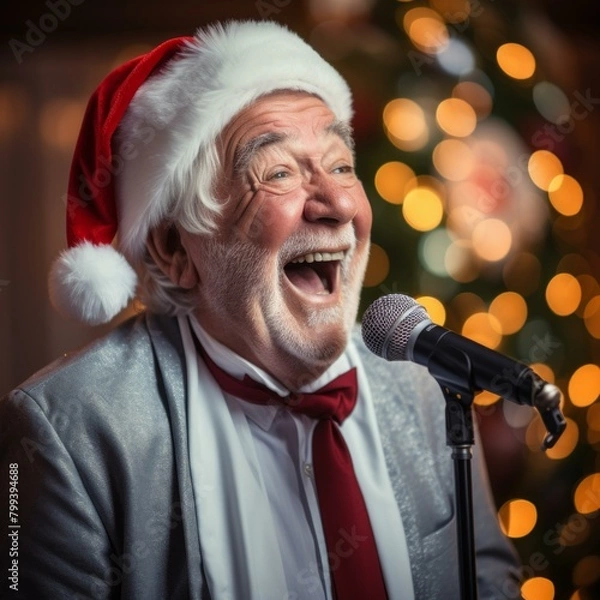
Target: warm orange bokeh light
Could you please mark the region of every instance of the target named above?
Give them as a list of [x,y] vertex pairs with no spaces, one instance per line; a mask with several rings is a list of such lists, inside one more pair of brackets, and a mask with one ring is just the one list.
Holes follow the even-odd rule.
[[568,388],[569,397],[573,405],[580,407],[587,407],[597,400],[600,395],[600,367],[595,364],[587,364],[580,367],[574,372],[569,381]]
[[566,428],[554,447],[547,450],[546,452],[546,456],[554,460],[560,460],[565,458],[571,454],[577,445],[579,438],[579,429],[575,421],[567,417],[565,418],[566,424]]
[[461,181],[467,178],[472,171],[475,163],[475,158],[471,149],[465,142],[455,139],[446,139],[437,144],[433,151],[432,157],[434,166],[442,177],[450,181]]
[[483,259],[490,262],[495,262],[503,259],[510,251],[512,244],[512,234],[508,226],[502,220],[496,219],[484,219],[477,224],[473,229],[472,238],[473,248],[476,253]]
[[559,158],[554,154],[546,150],[538,150],[531,155],[528,162],[528,171],[531,178],[535,185],[544,191],[548,191],[551,183],[558,175],[562,175],[564,171],[563,166]]
[[499,521],[501,529],[508,537],[515,538],[523,537],[532,531],[537,521],[537,511],[534,504],[524,499],[515,499],[504,503],[498,512]]
[[496,318],[487,313],[480,312],[472,315],[466,319],[462,328],[462,335],[487,347],[493,349],[498,347],[502,339],[500,324]]
[[600,294],[590,299],[588,303],[586,304],[583,315],[584,321],[586,328],[592,337],[600,340]]
[[409,183],[415,179],[415,173],[409,166],[404,163],[396,161],[391,161],[381,166],[377,171],[375,177],[375,186],[377,191],[382,198],[388,202],[394,204],[401,204],[408,189],[410,189]]
[[402,213],[407,223],[414,229],[418,231],[429,231],[435,228],[441,223],[443,216],[443,203],[439,194],[434,190],[428,187],[420,186],[408,192],[402,205]]
[[554,598],[555,587],[551,580],[543,577],[534,577],[529,579],[522,584],[521,591],[523,600],[553,600]]
[[444,325],[446,318],[446,310],[441,301],[434,297],[430,296],[419,296],[414,299],[425,308],[432,322],[440,326]]
[[567,216],[573,216],[579,213],[583,205],[584,196],[581,186],[576,179],[568,175],[558,174],[550,182],[548,188],[548,193],[549,199],[553,207],[561,214]]
[[515,292],[504,292],[499,295],[491,302],[489,312],[498,319],[501,326],[503,335],[507,335],[515,333],[521,329],[526,321],[528,312],[527,305],[523,297],[519,294]]
[[393,144],[401,150],[410,151],[414,151],[420,149],[427,143],[429,135],[424,113],[421,107],[414,101],[407,98],[398,98],[388,102],[383,111],[383,120],[388,137]]
[[416,7],[406,12],[402,18],[402,25],[412,43],[421,51],[432,54],[436,53],[443,49],[448,45],[449,37],[448,29],[439,13],[429,8],[423,7]]
[[594,473],[584,478],[576,487],[573,500],[576,510],[582,514],[590,514],[600,509],[600,473]]
[[364,281],[363,284],[366,287],[373,287],[379,285],[385,280],[389,273],[390,262],[387,252],[380,246],[376,244],[371,244],[370,254]]
[[525,47],[516,43],[506,43],[499,47],[496,54],[497,63],[503,71],[512,78],[522,80],[530,78],[535,73],[536,63],[533,54]]
[[581,300],[581,287],[577,279],[569,273],[559,273],[553,277],[547,285],[545,295],[548,306],[554,313],[560,316],[565,316],[574,313],[577,309]]
[[463,100],[456,98],[448,98],[440,103],[436,111],[436,119],[439,126],[445,133],[455,137],[465,137],[471,134],[475,129],[477,122],[476,114],[472,106]]

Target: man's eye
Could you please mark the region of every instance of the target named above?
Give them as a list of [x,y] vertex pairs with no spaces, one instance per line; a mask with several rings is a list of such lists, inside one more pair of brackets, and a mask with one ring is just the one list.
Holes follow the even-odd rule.
[[268,180],[277,180],[286,178],[290,175],[287,171],[282,170],[276,172],[272,174],[268,177]]
[[337,167],[333,169],[333,172],[337,174],[341,174],[354,173],[354,167],[350,165],[343,165]]

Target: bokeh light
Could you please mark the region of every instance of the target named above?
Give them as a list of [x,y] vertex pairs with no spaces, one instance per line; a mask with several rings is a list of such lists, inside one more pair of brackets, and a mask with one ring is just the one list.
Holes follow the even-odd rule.
[[48,102],[42,109],[40,121],[40,131],[42,139],[48,146],[61,150],[71,152],[76,142],[85,109],[85,103],[83,102],[71,99],[57,98]]
[[467,283],[476,279],[480,272],[479,266],[475,260],[471,241],[458,239],[452,242],[447,249],[444,258],[444,263],[447,273],[456,281],[462,283]]
[[546,150],[539,150],[531,154],[528,163],[528,171],[531,178],[536,186],[545,191],[549,191],[551,182],[559,175],[564,174],[563,166],[559,158],[551,152]]
[[388,137],[393,144],[401,150],[410,151],[420,150],[427,142],[429,137],[428,127],[423,109],[413,100],[406,98],[399,98],[389,101],[383,110],[383,120]]
[[[566,427],[563,433],[554,446],[546,451],[546,456],[551,459],[556,460],[560,460],[569,456],[575,449],[579,440],[579,428],[576,422],[572,419],[565,417]],[[540,442],[543,436],[540,438]]]
[[439,126],[443,131],[449,135],[456,137],[465,137],[470,135],[475,129],[477,122],[477,116],[472,106],[465,101],[458,98],[447,98],[438,105],[436,112],[436,119]]
[[13,82],[9,83],[0,83],[0,140],[8,137],[18,131],[24,122],[30,109],[28,95],[24,87]]
[[587,303],[583,312],[584,324],[589,334],[596,339],[600,339],[600,294],[590,299]]
[[425,308],[432,322],[440,326],[444,325],[446,318],[446,310],[442,302],[438,299],[432,296],[418,296],[414,299]]
[[498,402],[501,398],[500,395],[484,390],[477,394],[474,398],[474,404],[478,406],[490,406]]
[[542,363],[531,363],[529,366],[536,374],[544,380],[550,383],[555,383],[555,376],[554,372],[551,367],[546,364]]
[[475,164],[475,157],[470,147],[463,141],[456,139],[446,139],[437,144],[433,150],[432,159],[435,167],[442,177],[450,181],[460,181],[466,179],[470,174]]
[[550,202],[557,212],[566,216],[573,216],[580,212],[583,205],[584,197],[582,187],[576,179],[569,175],[559,175],[553,178],[549,185],[548,194]]
[[498,512],[499,523],[504,534],[511,538],[519,538],[529,534],[533,529],[537,521],[537,509],[533,503],[524,499],[514,499],[504,503],[500,508]]
[[524,600],[554,600],[555,587],[551,580],[543,577],[532,577],[523,583],[521,587],[521,593]]
[[449,42],[449,35],[448,30],[442,18],[438,12],[429,8],[421,7],[417,7],[409,10],[402,16],[402,25],[412,43],[420,50],[425,53],[434,54],[446,48]]
[[497,319],[488,313],[480,312],[469,316],[465,321],[462,328],[462,335],[487,347],[493,349],[498,347],[502,338],[500,324]]
[[451,243],[451,238],[445,228],[438,228],[423,235],[419,243],[419,256],[424,267],[430,272],[438,276],[443,277],[448,275],[445,263],[445,257],[447,250]]
[[589,407],[586,413],[586,421],[589,428],[600,432],[600,403],[595,403]]
[[590,586],[600,579],[600,556],[596,555],[582,557],[575,566],[573,570],[573,584],[577,586],[581,586],[585,587]]
[[378,193],[383,199],[392,204],[400,204],[403,202],[409,183],[413,181],[415,177],[414,171],[407,164],[397,161],[391,161],[381,166],[377,171],[375,177],[375,186]]
[[428,231],[433,229],[441,223],[443,216],[443,203],[439,194],[434,190],[429,187],[420,186],[409,191],[406,196],[402,205],[402,213],[407,223],[414,229],[418,231]]
[[491,94],[485,87],[478,83],[471,81],[462,81],[455,86],[452,91],[452,97],[458,98],[465,101],[472,106],[479,120],[483,119],[491,114],[493,102]]
[[536,66],[536,61],[531,51],[521,44],[513,43],[506,43],[499,47],[496,54],[496,58],[499,66],[507,75],[515,79],[522,80],[528,79],[534,74]]
[[535,85],[532,92],[532,96],[535,106],[543,117],[549,121],[556,124],[570,114],[571,109],[568,98],[562,90],[555,85],[546,81],[542,81]]
[[572,375],[569,381],[568,388],[569,397],[573,405],[580,407],[586,407],[596,401],[600,395],[600,367],[595,364],[587,364],[578,368]]
[[366,287],[373,287],[382,283],[387,277],[389,273],[390,262],[387,252],[380,246],[376,244],[371,244],[369,259],[363,285]]
[[545,295],[548,306],[554,313],[560,316],[564,316],[569,315],[575,312],[581,300],[581,287],[577,279],[569,273],[559,273],[551,279],[546,288]]
[[522,296],[515,292],[504,292],[499,295],[491,302],[489,312],[497,319],[500,324],[503,335],[510,335],[520,330],[523,326],[527,318],[528,311],[526,302]]
[[576,510],[583,515],[591,514],[600,509],[600,473],[594,473],[587,476],[579,482],[575,490],[573,500]]
[[512,243],[512,234],[507,224],[499,219],[484,219],[474,227],[472,235],[473,248],[476,253],[483,259],[490,262],[495,262],[501,260],[509,253]]
[[464,42],[455,38],[451,38],[447,44],[436,56],[437,60],[442,68],[450,74],[459,76],[471,72],[475,65],[475,57],[470,47]]

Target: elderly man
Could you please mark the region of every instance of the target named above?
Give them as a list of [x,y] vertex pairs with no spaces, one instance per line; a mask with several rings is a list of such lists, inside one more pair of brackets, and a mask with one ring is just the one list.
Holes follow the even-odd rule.
[[[362,599],[459,598],[451,462],[445,445],[443,400],[435,381],[417,365],[387,363],[368,353],[353,331],[368,251],[371,216],[369,203],[354,170],[350,92],[341,77],[296,35],[273,23],[231,23],[167,42],[106,76],[90,101],[76,149],[70,179],[67,223],[69,248],[57,261],[51,275],[51,296],[57,307],[92,324],[112,319],[137,289],[148,309],[81,352],[65,358],[33,377],[0,403],[1,459],[19,506],[12,502],[2,544],[3,560],[16,550],[8,565],[10,590],[27,598]],[[476,451],[474,488],[479,597],[500,598],[516,590],[513,553],[498,528],[481,458]]]

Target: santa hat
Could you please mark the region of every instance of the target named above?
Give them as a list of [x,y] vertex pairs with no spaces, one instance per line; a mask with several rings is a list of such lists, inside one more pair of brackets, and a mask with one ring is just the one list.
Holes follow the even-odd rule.
[[348,122],[352,115],[350,90],[342,77],[297,35],[277,23],[247,21],[215,25],[197,32],[195,36],[168,40],[150,52],[126,63],[109,74],[100,84],[90,99],[78,139],[70,172],[67,201],[67,249],[55,261],[50,274],[50,295],[53,305],[62,313],[91,324],[108,322],[124,308],[136,293],[137,277],[131,264],[142,256],[148,231],[159,222],[168,209],[174,182],[191,173],[200,151],[211,146],[219,134],[235,115],[261,96],[277,90],[300,90],[319,96],[339,120]]

